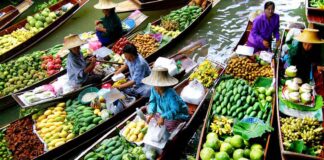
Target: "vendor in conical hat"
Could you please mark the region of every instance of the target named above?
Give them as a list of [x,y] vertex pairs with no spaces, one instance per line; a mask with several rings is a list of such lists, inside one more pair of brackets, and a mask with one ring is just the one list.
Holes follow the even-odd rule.
[[165,125],[168,131],[171,132],[182,122],[189,118],[188,110],[188,106],[186,104],[176,92],[172,87],[178,83],[178,80],[175,78],[170,76],[167,69],[160,67],[156,67],[158,68],[153,68],[151,74],[147,77],[142,80],[143,83],[152,86],[151,91],[148,108],[147,108],[149,116],[148,119],[148,123],[154,117],[156,118],[159,125]]
[[324,71],[324,51],[322,50],[320,45],[324,43],[324,40],[321,40],[318,35],[319,31],[315,29],[311,29],[307,28],[299,35],[294,38],[295,39],[292,43],[292,45],[288,52],[288,65],[295,65],[297,68],[297,76],[303,79],[303,81],[307,82],[309,80],[311,68],[314,67],[320,72]]
[[84,58],[80,49],[80,46],[86,43],[79,38],[79,36],[74,34],[75,35],[71,35],[64,37],[64,43],[63,48],[68,50],[70,51],[67,58],[67,72],[70,84],[79,86],[93,83],[97,83],[101,81],[101,76],[95,75],[92,72],[95,66],[96,61],[95,57],[90,58],[90,62],[88,65]]
[[101,18],[95,22],[96,26],[96,34],[99,40],[102,44],[103,46],[107,46],[112,43],[117,41],[122,35],[123,30],[122,29],[122,24],[120,19],[117,15],[115,11],[116,4],[110,0],[99,0],[99,1],[95,6],[94,4],[94,8],[102,10],[105,16]]

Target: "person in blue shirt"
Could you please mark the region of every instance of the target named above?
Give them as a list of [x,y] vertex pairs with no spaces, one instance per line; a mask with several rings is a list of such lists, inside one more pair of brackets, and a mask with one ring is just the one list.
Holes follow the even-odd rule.
[[142,83],[142,79],[148,76],[151,72],[150,68],[148,64],[144,58],[139,54],[138,53],[136,47],[132,44],[127,44],[123,49],[123,53],[125,57],[126,61],[124,65],[118,70],[115,72],[115,76],[116,75],[125,71],[128,69],[130,73],[129,81],[116,87],[116,88],[121,90],[128,95],[137,97],[140,96],[145,97],[149,97],[150,93],[150,87]]
[[145,84],[155,86],[151,88],[151,93],[147,110],[149,115],[147,120],[149,124],[149,122],[153,117],[157,119],[158,125],[165,125],[168,131],[171,132],[182,122],[183,122],[189,119],[188,107],[182,99],[176,92],[172,87],[178,83],[178,80],[175,78],[170,76],[167,69],[162,67],[152,68],[152,74],[141,81]]
[[102,44],[103,46],[107,46],[118,40],[118,39],[122,37],[123,33],[122,24],[120,19],[117,15],[115,11],[116,4],[114,3],[110,0],[99,0],[99,3],[98,3],[93,7],[97,9],[102,9],[104,16],[95,22],[96,26],[96,34],[99,40]]
[[64,38],[64,49],[68,49],[70,51],[67,58],[67,72],[69,80],[70,85],[78,86],[85,85],[93,83],[97,83],[101,81],[101,76],[93,74],[92,72],[95,67],[96,60],[95,56],[90,58],[90,62],[88,65],[87,63],[83,56],[81,51],[80,50],[80,46],[85,43],[85,42],[80,39],[78,35],[69,35]]

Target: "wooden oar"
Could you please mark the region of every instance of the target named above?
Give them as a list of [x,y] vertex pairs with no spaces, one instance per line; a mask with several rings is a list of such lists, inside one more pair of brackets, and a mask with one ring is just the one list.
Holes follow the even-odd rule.
[[106,63],[112,64],[123,65],[123,63],[113,62],[102,60],[96,60],[97,62]]
[[186,46],[180,50],[179,49],[178,54],[190,54],[195,50],[207,44],[207,40],[205,39],[200,39],[200,40],[193,42],[190,44]]

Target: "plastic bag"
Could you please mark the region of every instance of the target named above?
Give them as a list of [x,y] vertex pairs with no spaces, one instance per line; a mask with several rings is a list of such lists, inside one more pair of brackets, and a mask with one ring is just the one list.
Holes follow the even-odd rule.
[[148,127],[148,131],[146,135],[149,141],[150,140],[154,142],[161,142],[162,139],[165,133],[167,132],[166,127],[165,125],[159,126],[156,121],[155,119],[152,119],[149,124]]
[[156,67],[161,67],[166,68],[168,69],[168,73],[172,76],[176,75],[178,72],[177,65],[175,61],[175,60],[162,57],[159,57],[155,62],[153,66]]
[[205,90],[202,84],[200,83],[195,79],[196,80],[191,81],[182,91],[180,95],[183,100],[188,103],[198,105],[202,100],[204,96],[205,92]]
[[291,40],[295,37],[299,35],[300,33],[301,35],[301,30],[296,28],[292,28],[292,30],[291,28],[287,34],[286,38],[286,42],[290,41]]

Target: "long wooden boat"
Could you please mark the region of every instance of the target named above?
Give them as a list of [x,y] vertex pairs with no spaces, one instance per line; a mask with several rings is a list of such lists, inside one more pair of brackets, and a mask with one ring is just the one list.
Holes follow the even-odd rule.
[[[210,124],[210,120],[213,115],[212,112],[213,99],[210,99],[209,105],[206,116],[205,116],[201,134],[200,137],[198,147],[197,149],[196,160],[200,160],[200,151],[202,150],[204,142],[206,141],[206,138],[209,128],[208,124]],[[235,51],[239,44],[240,45],[245,45],[248,39],[248,37],[252,28],[253,23],[249,21],[246,28],[237,44],[234,48],[233,51]],[[268,134],[266,140],[267,138],[264,150],[264,160],[266,160],[267,155],[269,147],[270,142],[271,134]],[[273,95],[272,107],[271,107],[272,109],[270,121],[271,126],[273,125],[273,121],[275,113],[275,95]],[[212,94],[213,96],[211,97],[214,97],[216,90],[214,90]]]
[[0,10],[0,13],[4,13],[5,15],[1,17],[0,18],[0,30],[4,29],[6,27],[18,17],[25,11],[32,6],[33,2],[34,1],[29,0],[25,0],[22,2],[16,7],[12,5],[10,5]]
[[171,0],[130,0],[133,2],[141,8],[141,10],[153,10],[157,9],[166,8],[174,7],[183,5],[187,3],[188,3],[189,0],[175,0],[177,1]]
[[308,23],[314,24],[322,26],[324,26],[324,7],[323,9],[311,7],[309,1],[311,0],[306,0],[306,5],[305,10]]
[[[1,55],[0,56],[0,63],[5,62],[21,54],[30,47],[35,44],[48,35],[60,26],[65,22],[71,17],[72,17],[74,13],[80,9],[80,6],[79,1],[75,0],[64,0],[48,8],[52,11],[54,11],[58,10],[64,5],[68,3],[72,3],[73,7],[71,8],[61,16],[59,17],[53,22],[48,26],[39,32],[35,34],[35,35],[24,42],[23,42],[6,52]],[[27,22],[27,18],[5,29],[0,32],[0,36],[10,34],[14,31],[25,26]],[[86,0],[81,1],[82,2]]]
[[[323,149],[319,156],[314,156],[298,153],[286,150],[285,151],[283,140],[283,135],[281,131],[281,125],[280,118],[283,117],[281,118],[290,117],[280,112],[279,106],[279,99],[277,95],[276,101],[276,105],[277,107],[276,111],[277,121],[278,131],[279,143],[281,154],[281,159],[284,160],[323,160],[324,158],[324,153]],[[278,61],[277,65],[276,76],[276,82],[278,82],[279,83],[281,81],[279,72],[282,71],[282,62],[280,61],[280,57],[282,56],[278,56],[277,62]],[[289,29],[285,29],[281,41],[281,49],[284,44],[285,44],[286,34],[287,32],[288,34]],[[281,94],[280,92],[279,94],[279,85],[278,83],[276,90],[276,95]],[[324,126],[324,122],[322,122],[322,126]],[[322,106],[322,113],[324,111]],[[324,143],[322,142],[323,147],[324,147]]]
[[[53,81],[57,79],[59,77],[67,73],[66,69],[63,69],[63,70],[55,74],[32,85],[18,91],[17,93],[24,92],[35,88],[42,85],[48,84]],[[0,98],[0,111],[6,109],[10,107],[10,106],[17,105],[17,103],[13,97],[11,96],[15,94],[16,93],[5,96],[1,97]],[[140,18],[139,18],[138,22],[135,18],[136,23],[137,22],[135,27],[125,34],[124,36],[128,36],[130,34],[141,24],[147,19],[145,18],[146,19]],[[84,1],[83,3],[85,3]],[[21,106],[23,106],[22,104]]]

